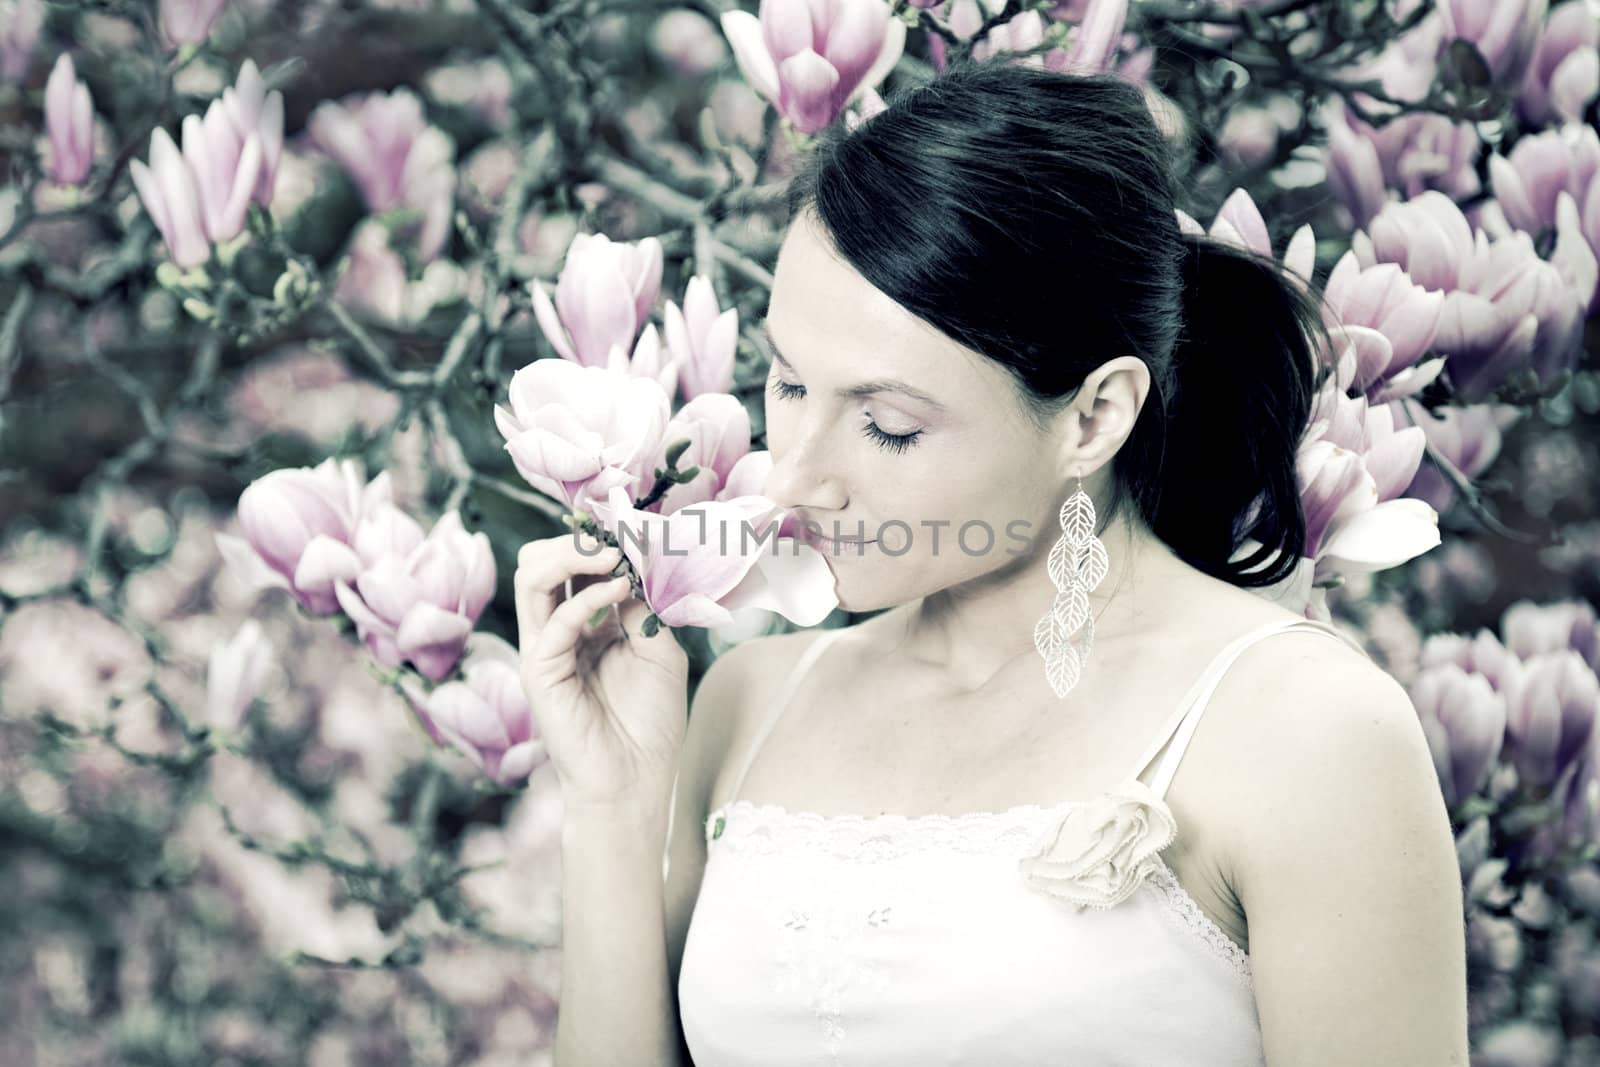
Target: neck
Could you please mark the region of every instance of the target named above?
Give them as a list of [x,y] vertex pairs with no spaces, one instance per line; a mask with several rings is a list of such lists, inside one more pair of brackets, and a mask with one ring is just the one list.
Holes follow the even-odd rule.
[[[1059,530],[1031,545],[1013,564],[978,579],[929,595],[907,606],[905,625],[896,649],[900,654],[936,667],[948,675],[952,692],[972,693],[984,687],[1010,665],[1038,654],[1033,638],[1034,624],[1051,608],[1057,592],[1048,574],[1048,556]],[[1109,567],[1105,578],[1088,596],[1095,627],[1094,646],[1110,645],[1134,634],[1146,634],[1170,613],[1175,586],[1198,573],[1144,527],[1117,520],[1098,535],[1106,546]]]

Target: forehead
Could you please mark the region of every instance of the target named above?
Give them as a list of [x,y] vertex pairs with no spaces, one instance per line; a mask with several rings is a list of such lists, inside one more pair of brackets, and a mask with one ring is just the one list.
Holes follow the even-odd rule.
[[1009,376],[1000,366],[953,340],[887,297],[838,256],[804,213],[791,224],[780,249],[767,316],[768,328],[785,355],[802,373],[832,376],[843,384],[866,378],[896,377],[930,393],[954,408],[968,407],[972,400],[999,401],[1010,396]]

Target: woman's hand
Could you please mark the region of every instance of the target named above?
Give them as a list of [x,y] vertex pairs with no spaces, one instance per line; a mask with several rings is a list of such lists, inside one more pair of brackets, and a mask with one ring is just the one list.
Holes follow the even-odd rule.
[[[583,533],[584,551],[575,536],[568,534],[527,542],[519,551],[514,585],[519,634],[520,678],[562,789],[564,805],[612,809],[668,803],[687,724],[688,658],[666,626],[648,638],[640,633],[649,606],[632,596],[629,576],[609,577],[623,558],[620,548],[609,546],[586,555],[600,543]],[[603,608],[612,608],[597,627],[588,627],[588,620]]]

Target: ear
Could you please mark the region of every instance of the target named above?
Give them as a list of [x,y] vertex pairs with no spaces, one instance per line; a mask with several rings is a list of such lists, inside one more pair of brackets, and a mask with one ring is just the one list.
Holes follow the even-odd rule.
[[1150,391],[1151,377],[1147,364],[1135,356],[1121,356],[1101,365],[1086,377],[1072,403],[1061,415],[1068,422],[1063,439],[1062,467],[1068,474],[1088,475],[1108,463],[1131,434]]

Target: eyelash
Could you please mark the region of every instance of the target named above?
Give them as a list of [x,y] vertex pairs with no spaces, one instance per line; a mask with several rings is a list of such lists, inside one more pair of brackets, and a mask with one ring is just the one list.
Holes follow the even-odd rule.
[[[923,431],[902,435],[887,434],[869,420],[863,428],[863,434],[885,450],[898,454],[913,446]],[[781,399],[798,399],[804,396],[806,392],[805,387],[791,384],[774,377],[772,384],[772,392]]]

